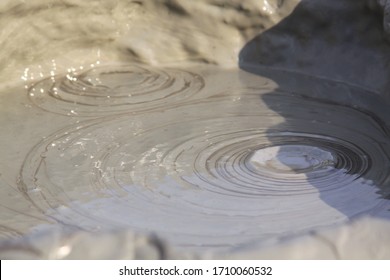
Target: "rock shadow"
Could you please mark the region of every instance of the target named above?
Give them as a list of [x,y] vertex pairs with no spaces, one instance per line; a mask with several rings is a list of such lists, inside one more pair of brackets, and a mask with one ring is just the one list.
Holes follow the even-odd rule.
[[390,115],[388,111],[390,105],[389,76],[390,47],[383,30],[383,15],[379,8],[374,7],[363,0],[332,0],[328,1],[312,0],[303,0],[296,7],[292,13],[278,24],[254,38],[244,46],[239,55],[239,67],[247,72],[273,80],[279,86],[275,91],[259,95],[259,102],[265,103],[267,107],[284,118],[284,122],[270,128],[267,132],[271,145],[279,148],[274,160],[297,176],[306,176],[307,183],[317,190],[321,200],[350,219],[363,215],[368,215],[390,219]]

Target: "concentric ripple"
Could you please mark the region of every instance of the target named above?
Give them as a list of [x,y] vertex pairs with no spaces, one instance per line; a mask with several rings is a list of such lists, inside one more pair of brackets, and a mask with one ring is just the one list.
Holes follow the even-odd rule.
[[100,116],[114,113],[147,111],[151,109],[169,107],[190,98],[204,87],[204,82],[201,76],[191,72],[178,69],[160,69],[137,65],[117,65],[115,66],[104,66],[91,69],[80,74],[69,73],[63,76],[53,76],[43,80],[31,86],[28,92],[30,100],[36,105],[47,111],[73,116]]
[[263,89],[243,88],[164,111],[136,115],[126,114],[85,121],[52,134],[36,146],[27,157],[20,173],[19,187],[35,206],[57,220],[90,230],[105,228],[129,227],[143,231],[155,231],[179,246],[230,246],[256,239],[274,237],[334,224],[363,213],[378,216],[389,216],[389,201],[381,198],[378,192],[389,191],[390,141],[384,128],[371,115],[353,108],[299,97],[279,90],[268,94]]

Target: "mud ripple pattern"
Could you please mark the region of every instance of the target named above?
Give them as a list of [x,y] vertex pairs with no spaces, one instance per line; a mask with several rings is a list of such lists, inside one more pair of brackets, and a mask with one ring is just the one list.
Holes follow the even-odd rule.
[[129,227],[140,231],[157,232],[177,245],[195,247],[223,247],[261,238],[269,238],[305,231],[320,226],[328,226],[362,214],[388,215],[389,201],[382,199],[379,193],[388,192],[390,152],[390,143],[382,126],[367,114],[354,108],[324,103],[317,100],[304,99],[281,91],[265,94],[263,89],[242,89],[225,93],[166,111],[135,115],[125,114],[89,120],[53,133],[31,150],[20,172],[19,188],[37,208],[65,224],[69,224],[89,230]]
[[52,76],[36,83],[29,88],[28,93],[30,100],[39,107],[47,111],[72,116],[79,116],[83,117],[98,116],[127,112],[139,112],[176,105],[190,98],[204,87],[204,80],[200,75],[184,70],[172,68],[152,68],[142,65],[127,65],[103,66],[94,68],[78,74],[71,72],[62,76]]

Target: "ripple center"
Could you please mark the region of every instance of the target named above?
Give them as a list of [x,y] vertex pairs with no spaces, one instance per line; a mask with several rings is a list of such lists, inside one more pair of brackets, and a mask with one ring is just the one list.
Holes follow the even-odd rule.
[[269,169],[275,172],[285,172],[304,173],[332,166],[335,166],[336,161],[334,155],[329,151],[314,146],[304,145],[289,144],[287,145],[282,145],[266,147],[253,152],[249,159],[250,166],[255,169]]

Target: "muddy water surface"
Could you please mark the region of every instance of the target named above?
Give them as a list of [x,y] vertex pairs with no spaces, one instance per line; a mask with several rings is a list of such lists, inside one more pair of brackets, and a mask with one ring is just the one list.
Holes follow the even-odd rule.
[[390,218],[389,184],[390,138],[386,120],[368,110],[376,95],[368,90],[337,82],[286,74],[287,79],[271,79],[277,71],[263,69],[267,74],[255,75],[237,70],[225,70],[211,66],[155,68],[133,64],[102,66],[83,71],[72,71],[15,88],[4,89],[1,95],[0,192],[1,222],[0,233],[2,237],[16,236],[51,226],[97,231],[126,228],[142,232],[154,232],[179,248],[227,248],[251,241],[286,236],[341,223],[362,215]]

